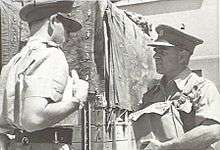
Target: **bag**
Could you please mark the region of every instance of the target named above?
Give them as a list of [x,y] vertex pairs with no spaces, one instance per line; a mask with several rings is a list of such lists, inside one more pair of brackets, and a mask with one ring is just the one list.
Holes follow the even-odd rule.
[[[14,124],[20,125],[20,118],[22,106],[21,102],[22,98],[22,94],[21,92],[24,85],[24,75],[21,73],[18,78],[18,81],[15,82],[15,76],[16,78],[15,72],[17,72],[17,68],[15,66],[21,58],[24,53],[19,53],[13,57],[9,62],[9,63],[2,68],[0,76],[0,133],[4,132],[9,131],[15,128],[13,124],[16,123]],[[19,98],[15,102],[15,97]]]
[[15,59],[12,59],[7,65],[3,66],[2,71],[1,69],[0,80],[0,129],[1,127],[0,132],[2,132],[0,133],[5,132],[11,129],[11,126],[9,122],[10,122],[8,118],[8,107],[10,107],[7,100],[7,92],[6,87],[9,74],[11,67],[12,66],[14,61],[13,60]]

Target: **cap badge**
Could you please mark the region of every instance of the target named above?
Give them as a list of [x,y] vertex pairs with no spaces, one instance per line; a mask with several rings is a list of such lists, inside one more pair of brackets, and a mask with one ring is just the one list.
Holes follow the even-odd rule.
[[158,36],[163,36],[164,34],[164,30],[160,30],[162,31],[159,31]]

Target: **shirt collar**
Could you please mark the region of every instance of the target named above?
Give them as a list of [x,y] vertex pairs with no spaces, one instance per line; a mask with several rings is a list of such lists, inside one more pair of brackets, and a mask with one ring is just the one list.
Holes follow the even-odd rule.
[[[173,79],[168,82],[168,84],[172,82],[176,82],[175,83],[179,89],[179,90],[183,90],[186,85],[187,84],[189,79],[190,79],[192,71],[187,67],[185,68],[187,69],[185,69],[180,73]],[[160,83],[163,87],[164,85],[164,76],[161,80],[161,83]]]
[[35,43],[41,43],[46,44],[51,47],[61,48],[62,47],[58,44],[50,40],[42,39],[41,40],[39,39],[34,38],[30,37],[27,43],[27,45],[33,45]]
[[183,90],[183,89],[186,85],[187,84],[189,79],[190,79],[192,74],[191,75],[192,72],[188,67],[177,76],[172,80],[176,83],[176,84],[179,89],[182,90]]

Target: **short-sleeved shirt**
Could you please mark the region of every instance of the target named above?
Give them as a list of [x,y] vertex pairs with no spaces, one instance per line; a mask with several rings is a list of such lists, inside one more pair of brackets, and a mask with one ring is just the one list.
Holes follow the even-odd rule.
[[192,102],[192,110],[187,113],[184,111],[178,110],[174,108],[174,110],[170,110],[162,116],[154,114],[151,114],[151,125],[152,131],[158,140],[162,141],[166,141],[179,136],[178,134],[182,134],[203,123],[206,119],[210,119],[220,123],[220,111],[218,110],[220,107],[220,95],[215,85],[210,81],[199,76],[194,73],[188,68],[187,68],[172,80],[165,85],[164,82],[164,78],[162,78],[159,84],[155,86],[146,93],[144,94],[142,108],[146,107],[154,103],[159,102],[164,102],[168,100],[172,101],[180,98],[181,94],[187,95],[192,94],[193,89],[198,93],[197,100]]
[[30,39],[21,51],[13,58],[11,60],[6,68],[8,69],[6,85],[5,90],[5,98],[8,104],[3,106],[4,114],[7,118],[11,125],[22,129],[22,126],[19,121],[21,113],[23,100],[30,97],[41,97],[46,98],[52,102],[57,102],[61,101],[63,94],[68,78],[69,74],[69,70],[67,62],[64,54],[57,44],[51,41],[42,41]]

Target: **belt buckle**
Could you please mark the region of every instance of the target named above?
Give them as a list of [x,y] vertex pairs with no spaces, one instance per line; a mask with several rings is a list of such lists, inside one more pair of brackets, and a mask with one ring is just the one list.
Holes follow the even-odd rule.
[[63,143],[68,144],[68,142],[64,140],[64,134],[63,136],[62,132],[56,131],[54,131],[54,140],[52,141],[54,144]]
[[30,142],[29,138],[25,136],[23,138],[22,136],[21,143],[24,145],[28,145]]

